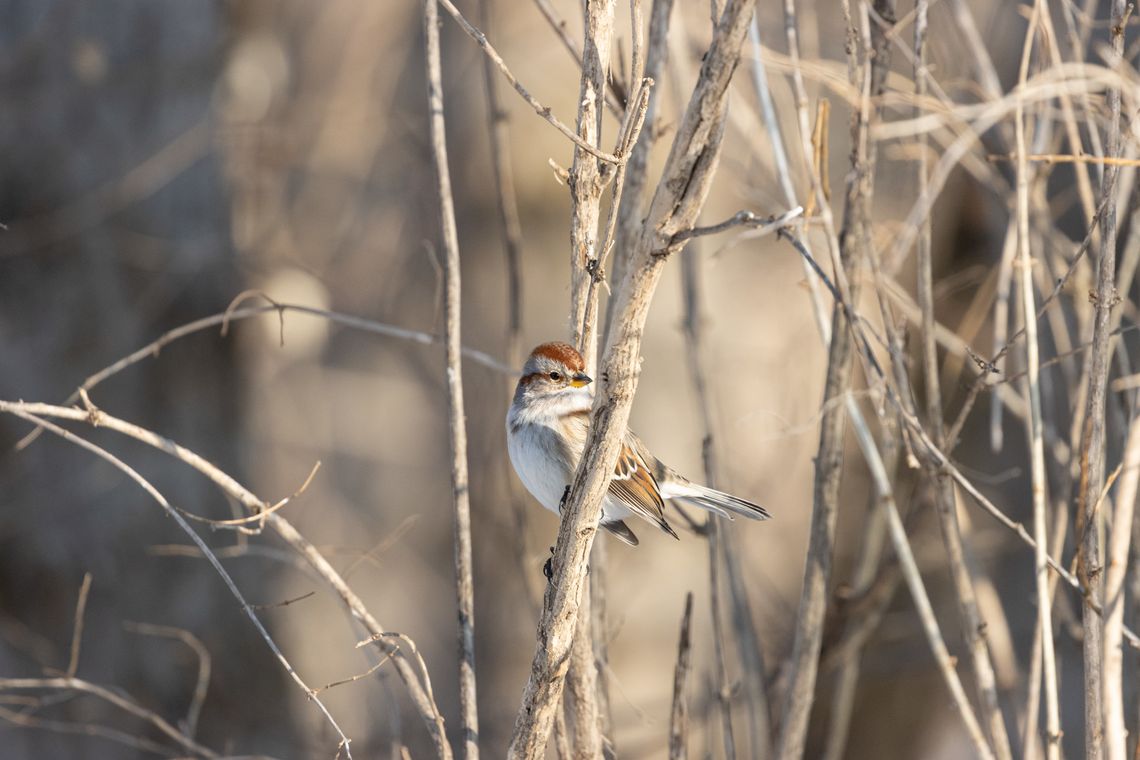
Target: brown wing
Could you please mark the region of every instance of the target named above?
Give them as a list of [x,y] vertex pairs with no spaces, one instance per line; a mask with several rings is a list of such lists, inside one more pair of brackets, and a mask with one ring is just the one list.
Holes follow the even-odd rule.
[[[657,462],[638,439],[631,433],[627,432],[609,487],[609,493],[638,516],[656,525],[662,530],[678,538],[676,533],[664,518],[664,504],[653,469]],[[571,416],[572,424],[588,425],[589,419],[588,411]]]
[[651,464],[643,454],[644,446],[631,433],[627,433],[608,492],[639,516],[654,524],[675,537],[679,537],[664,518],[664,504]]

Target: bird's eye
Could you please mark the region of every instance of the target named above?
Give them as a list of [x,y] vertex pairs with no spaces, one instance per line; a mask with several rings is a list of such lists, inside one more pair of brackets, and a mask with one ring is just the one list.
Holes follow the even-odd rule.
[[554,381],[560,381],[562,378],[562,374],[556,371],[549,372],[549,378]]

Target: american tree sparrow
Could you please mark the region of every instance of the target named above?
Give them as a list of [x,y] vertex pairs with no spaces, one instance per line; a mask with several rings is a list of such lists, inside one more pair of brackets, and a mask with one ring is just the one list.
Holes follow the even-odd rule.
[[[564,493],[584,452],[593,397],[582,356],[573,346],[560,342],[549,342],[536,347],[526,361],[506,418],[509,456],[516,472],[528,491],[546,508],[558,514]],[[636,515],[678,539],[678,535],[664,517],[665,500],[675,500],[730,519],[733,513],[757,520],[768,519],[769,513],[763,508],[746,500],[691,482],[655,458],[635,434],[627,430],[616,468],[604,501],[599,525],[627,544],[636,546],[639,541],[624,519]]]

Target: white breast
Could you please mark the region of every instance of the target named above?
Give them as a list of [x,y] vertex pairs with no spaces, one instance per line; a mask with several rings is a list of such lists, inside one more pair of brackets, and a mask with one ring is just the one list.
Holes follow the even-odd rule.
[[542,425],[525,423],[508,430],[508,452],[515,471],[526,488],[545,508],[557,513],[564,492],[573,474],[569,463],[565,461],[554,431]]

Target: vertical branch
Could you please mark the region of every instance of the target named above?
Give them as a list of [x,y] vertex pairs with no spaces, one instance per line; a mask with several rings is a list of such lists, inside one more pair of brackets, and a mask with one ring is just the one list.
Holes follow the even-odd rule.
[[[506,363],[512,367],[520,367],[522,362],[520,338],[522,303],[522,274],[521,270],[522,236],[510,156],[510,125],[500,95],[496,68],[489,56],[483,56],[485,85],[487,97],[491,159],[506,258],[507,294]],[[518,480],[511,476],[509,460],[503,456],[502,463],[507,472],[507,491],[514,522],[514,535],[516,559],[529,604],[536,614],[541,591],[537,585],[537,574],[528,571],[526,541],[528,519],[526,505],[520,495]],[[489,33],[492,22],[492,0],[480,0],[480,22],[484,33]],[[508,404],[515,384],[514,376],[508,376],[506,383]]]
[[439,198],[440,219],[445,265],[445,316],[449,435],[453,503],[455,515],[454,550],[457,602],[460,708],[464,756],[470,760],[478,759],[478,725],[475,668],[473,580],[467,451],[462,377],[460,319],[460,265],[457,233],[447,155],[440,55],[438,0],[424,0],[424,18],[429,118],[432,152]]
[[[848,320],[841,303],[834,304],[814,485],[811,530],[793,649],[790,682],[785,701],[782,727],[777,746],[777,758],[792,760],[803,756],[814,693],[835,539],[846,415],[838,400],[847,395],[851,380],[852,346]],[[866,255],[875,155],[869,136],[873,99],[881,94],[889,64],[889,43],[876,26],[874,50],[866,50],[860,109],[852,123],[853,165],[847,181],[844,222],[839,241],[839,266],[834,274],[838,281]],[[890,0],[875,0],[875,11],[890,24],[895,15]],[[848,299],[855,304],[857,280],[849,284]],[[849,55],[856,56],[859,52],[853,47]]]
[[978,757],[989,760],[994,757],[955,669],[955,660],[950,656],[939,628],[895,502],[889,478],[875,443],[864,426],[855,425],[856,437],[870,470],[881,505],[885,511],[890,537],[904,577],[913,599],[930,646],[964,723]]
[[675,666],[672,705],[670,717],[669,744],[669,760],[686,760],[688,755],[687,748],[689,717],[688,703],[685,694],[691,658],[691,645],[690,632],[693,595],[690,591],[686,596],[686,601],[681,624],[677,661]]
[[78,669],[85,618],[85,613],[92,581],[92,573],[86,572],[82,581],[77,600],[69,660],[65,676],[70,679],[75,677]]
[[1128,568],[1128,559],[1134,524],[1135,503],[1140,482],[1140,423],[1133,419],[1124,453],[1122,472],[1113,515],[1111,539],[1106,568],[1105,602],[1104,703],[1106,736],[1105,747],[1108,760],[1127,760],[1126,726],[1123,687],[1123,644],[1124,584]]
[[554,576],[548,588],[535,653],[507,757],[539,758],[544,751],[556,707],[564,685],[568,654],[582,594],[587,560],[596,532],[603,497],[607,491],[625,433],[637,381],[641,338],[652,297],[668,256],[681,247],[672,240],[677,231],[692,228],[703,206],[717,166],[729,85],[739,59],[740,47],[756,0],[729,0],[702,64],[701,73],[680,124],[626,273],[614,293],[614,319],[602,362],[585,451],[574,478],[560,524],[553,565]]
[[[967,553],[957,515],[953,484],[946,474],[932,470],[936,508],[958,607],[963,639],[967,643],[984,725],[995,755],[1001,760],[1011,757],[1009,740],[998,700],[995,674],[985,633],[985,625],[978,605],[977,594],[967,561]],[[916,291],[922,318],[922,361],[926,392],[926,416],[932,438],[940,448],[946,444],[935,331],[930,215],[923,216],[916,239],[916,253],[918,276]],[[924,98],[929,88],[925,66],[925,45],[928,28],[927,3],[923,0],[916,8],[914,79],[917,100]],[[929,177],[926,135],[918,137],[919,157],[917,175],[920,202],[924,207],[929,201]],[[997,322],[999,329],[1004,324],[1000,318]]]
[[[581,148],[576,148],[568,182],[572,204],[571,233],[571,306],[570,315],[572,341],[585,358],[588,372],[592,372],[597,356],[597,334],[591,301],[596,298],[595,277],[600,275],[599,262],[603,252],[597,251],[601,200],[604,185],[598,160]],[[609,76],[609,62],[616,0],[602,0],[585,6],[585,28],[576,133],[587,143],[594,146],[600,145],[605,93]],[[568,697],[574,716],[572,745],[574,757],[591,756],[599,752],[597,674],[592,651],[593,641],[590,597],[593,578],[584,590],[571,652]]]
[[[880,603],[867,610],[863,617],[862,628],[867,634],[859,636],[857,645],[844,652],[835,683],[824,752],[821,760],[840,760],[844,757],[854,706],[861,666],[861,652],[893,596],[897,580],[892,580],[888,591],[882,594]],[[879,507],[879,494],[873,493],[859,545],[859,554],[851,582],[851,596],[856,599],[863,598],[871,592],[880,570],[887,527],[883,512]],[[890,436],[883,435],[884,469],[888,472],[894,472],[897,464],[898,448]]]
[[[618,208],[611,282],[618,283],[623,279],[627,259],[631,257],[641,230],[649,153],[657,137],[657,115],[660,97],[660,86],[650,95],[643,123],[642,134],[630,151],[624,169],[622,195],[623,201]],[[653,0],[650,16],[649,32],[644,75],[655,82],[661,82],[668,55],[668,36],[673,0]],[[607,308],[605,334],[609,334],[615,299],[610,299]]]
[[[744,680],[748,704],[751,756],[762,759],[770,754],[769,709],[765,685],[765,671],[747,594],[738,576],[741,571],[735,545],[711,515],[706,524],[709,553],[711,594],[710,599],[714,630],[717,640],[716,658],[725,734],[726,756],[733,757],[730,747],[735,744],[732,732],[730,696],[732,689],[725,667],[722,647],[724,628],[720,603],[720,574],[723,569],[728,576],[725,585],[729,592],[736,643],[740,660],[745,669]],[[705,369],[706,365],[702,344],[701,287],[699,245],[690,241],[682,260],[683,322],[688,367],[698,402],[703,431],[703,454],[706,482],[712,487],[718,487],[716,437]]]
[[[1027,417],[1027,434],[1030,440],[1031,484],[1034,538],[1036,542],[1034,568],[1046,708],[1046,752],[1049,760],[1059,760],[1061,738],[1055,657],[1051,613],[1051,597],[1048,586],[1046,518],[1046,488],[1041,393],[1039,379],[1040,362],[1029,233],[1029,183],[1023,99],[1019,96],[1016,103],[1015,124],[1017,159],[1016,201],[1018,256],[1020,270],[1021,298],[1026,339],[1026,394],[1029,400],[1029,413]],[[1022,55],[1019,80],[1023,85],[1026,80],[1037,22],[1042,9],[1039,1],[1034,4]]]
[[721,542],[718,536],[720,527],[713,516],[709,516],[706,520],[707,541],[710,573],[710,611],[713,630],[715,668],[716,702],[720,714],[723,746],[723,752],[726,760],[736,760],[736,742],[732,718],[732,680],[729,673],[725,648],[726,634],[720,594],[720,573],[722,566],[719,549]]
[[588,588],[584,593],[578,612],[578,622],[570,653],[570,664],[566,693],[568,705],[571,709],[572,746],[571,757],[575,760],[594,760],[602,757],[602,741],[598,703],[598,676],[590,627],[591,621],[591,595]]
[[[597,250],[601,198],[604,184],[598,159],[577,146],[568,181],[572,203],[571,234],[571,304],[570,318],[574,344],[585,358],[590,372],[597,355],[597,332],[587,318],[591,281],[602,253]],[[597,0],[586,5],[585,37],[577,123],[577,132],[584,142],[596,147],[600,144],[604,93],[609,73],[609,61],[616,0]]]
[[[1085,760],[1102,760],[1104,730],[1103,685],[1104,628],[1102,619],[1093,608],[1103,602],[1102,562],[1099,531],[1102,520],[1097,511],[1105,476],[1106,444],[1105,416],[1106,386],[1110,363],[1110,345],[1109,324],[1111,311],[1118,297],[1114,286],[1116,255],[1116,216],[1115,189],[1119,166],[1105,166],[1101,191],[1106,204],[1101,223],[1101,244],[1097,258],[1090,371],[1080,446],[1081,475],[1078,502],[1078,573],[1089,603],[1082,606],[1085,714]],[[1113,157],[1120,155],[1121,137],[1121,99],[1119,87],[1110,87],[1107,92],[1109,127],[1106,156]],[[1113,0],[1111,7],[1111,44],[1116,57],[1123,54],[1125,0]]]
[[[1123,460],[1124,475],[1117,498],[1113,517],[1105,583],[1102,656],[1104,665],[1102,689],[1105,748],[1108,760],[1126,760],[1127,750],[1123,687],[1123,659],[1122,640],[1123,628],[1124,584],[1133,525],[1137,486],[1140,475],[1140,431],[1134,418]],[[1115,276],[1116,210],[1113,202],[1109,201],[1103,226],[1102,259],[1109,253],[1108,261],[1102,260],[1098,269],[1098,297],[1102,278],[1112,282]],[[1108,140],[1108,155],[1116,156],[1121,150],[1121,97],[1119,89],[1111,89],[1108,94],[1110,117]],[[1117,60],[1124,52],[1124,0],[1116,0],[1112,5],[1111,45]],[[1104,185],[1108,193],[1114,193],[1119,167],[1106,167]],[[1094,525],[1086,520],[1086,533],[1097,534]],[[1100,327],[1100,302],[1098,298],[1095,327]],[[1082,552],[1088,558],[1096,554]],[[1117,294],[1112,290],[1113,301]]]
[[[500,97],[497,70],[491,58],[483,55],[485,88],[487,96],[492,169],[496,188],[496,200],[503,232],[503,241],[506,254],[507,286],[506,364],[516,368],[521,363],[520,344],[521,312],[521,274],[522,234],[510,155],[510,127],[507,113]],[[484,34],[488,34],[492,24],[492,0],[480,0],[480,23]],[[508,382],[513,386],[513,376]]]

